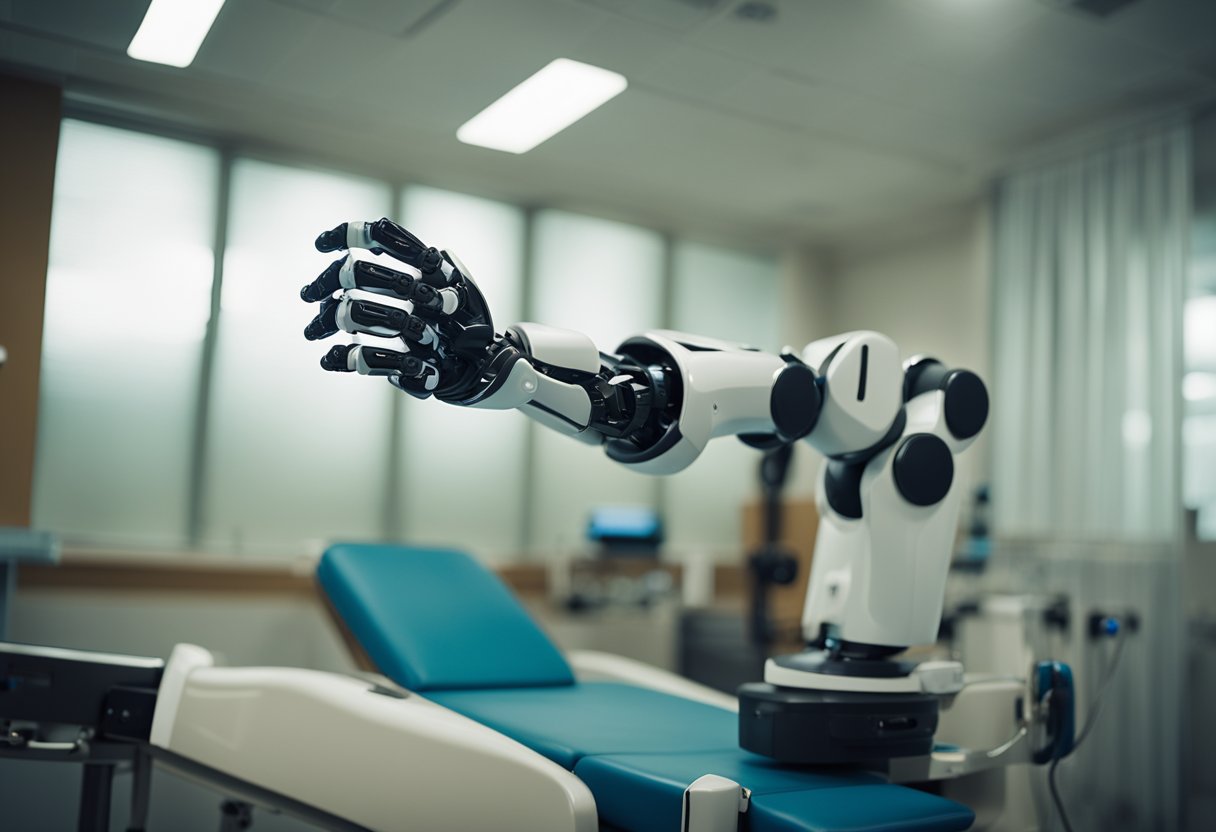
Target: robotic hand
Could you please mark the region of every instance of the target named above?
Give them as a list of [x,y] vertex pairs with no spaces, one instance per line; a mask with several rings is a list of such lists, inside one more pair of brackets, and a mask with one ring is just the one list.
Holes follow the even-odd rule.
[[[422,399],[431,396],[468,405],[486,390],[480,374],[483,366],[512,359],[506,344],[495,336],[488,307],[478,288],[455,257],[428,247],[402,227],[384,219],[373,223],[351,222],[321,234],[314,243],[320,252],[363,248],[374,254],[386,254],[411,268],[416,273],[405,273],[372,261],[357,259],[353,253],[333,262],[319,277],[300,291],[302,300],[320,303],[320,310],[303,332],[308,340],[318,340],[342,331],[402,339],[403,348],[399,351],[360,345],[335,346],[322,358],[321,365],[325,370],[383,376],[400,389]],[[392,300],[380,302],[375,296]]]

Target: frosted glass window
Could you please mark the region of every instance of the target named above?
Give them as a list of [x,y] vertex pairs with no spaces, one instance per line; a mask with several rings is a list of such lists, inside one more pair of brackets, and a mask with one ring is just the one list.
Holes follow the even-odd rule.
[[[611,351],[627,336],[660,326],[664,249],[658,233],[617,223],[549,210],[538,215],[534,225],[534,272],[532,316],[539,322],[589,333],[601,350]],[[600,449],[542,428],[536,430],[532,516],[532,544],[540,550],[567,553],[582,546],[590,509],[603,505],[656,505],[657,479],[636,473],[608,460]]]
[[301,334],[317,307],[299,300],[299,288],[316,277],[338,254],[320,254],[312,247],[316,234],[343,221],[377,219],[391,211],[389,187],[359,178],[240,159],[234,162],[204,487],[203,535],[206,545],[252,552],[298,552],[316,549],[331,539],[381,537],[388,466],[390,396],[397,392],[384,380],[322,371],[317,362],[332,344],[355,340],[343,332],[323,342],[306,343]]
[[[519,413],[453,407],[436,401],[419,402],[403,394],[402,500],[396,511],[395,534],[412,542],[456,546],[495,561],[507,560],[522,551],[525,489],[516,485],[526,473],[525,461],[527,418]],[[515,207],[475,197],[423,187],[409,187],[404,194],[400,221],[428,244],[453,252],[465,265],[487,299],[498,333],[519,320],[523,288],[523,252],[525,228],[523,212]],[[459,495],[453,499],[439,499],[437,495]]]
[[211,148],[72,120],[63,122],[56,173],[45,314],[33,523],[68,536],[115,544],[177,545],[185,540],[188,513],[190,456],[196,413],[201,347],[209,314],[219,157]]
[[[678,243],[673,254],[673,327],[679,330],[746,343],[774,353],[783,346],[776,342],[778,321],[778,267],[775,258],[757,256],[691,243]],[[693,550],[722,559],[738,559],[740,555],[742,505],[759,494],[758,475],[759,453],[730,436],[713,440],[693,465],[665,481],[669,548],[677,555]]]

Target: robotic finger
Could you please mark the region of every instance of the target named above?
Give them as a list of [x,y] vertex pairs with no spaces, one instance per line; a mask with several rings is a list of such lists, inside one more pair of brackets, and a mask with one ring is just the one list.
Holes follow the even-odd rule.
[[433,286],[438,287],[459,283],[462,271],[451,258],[434,247],[428,246],[401,226],[383,217],[375,222],[354,221],[343,223],[319,235],[315,243],[316,248],[322,252],[352,249],[364,249],[377,254],[386,253],[398,260],[419,270],[423,281]]
[[334,372],[356,372],[362,375],[387,376],[393,385],[420,398],[425,398],[438,386],[440,375],[438,368],[422,358],[407,353],[366,345],[348,344],[334,346],[322,357],[320,364],[323,369]]
[[438,288],[411,275],[388,268],[373,262],[358,260],[351,254],[330,264],[315,280],[301,289],[301,298],[307,302],[323,301],[339,290],[361,289],[373,293],[387,295],[411,302],[415,311],[424,315],[451,315],[460,307],[459,293],[453,288]]
[[328,298],[322,302],[320,311],[304,330],[305,337],[309,340],[318,340],[331,336],[340,330],[350,333],[362,333],[383,337],[399,337],[420,347],[442,354],[438,331],[425,320],[400,307],[379,303],[347,293],[338,298]]

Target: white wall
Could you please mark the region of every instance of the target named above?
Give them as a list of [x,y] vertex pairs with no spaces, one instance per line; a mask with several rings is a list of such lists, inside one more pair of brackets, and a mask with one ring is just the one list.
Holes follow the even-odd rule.
[[[830,333],[872,328],[893,338],[906,356],[928,354],[950,365],[974,370],[986,379],[991,389],[991,316],[989,286],[990,258],[989,212],[985,201],[981,201],[945,213],[918,236],[884,244],[884,234],[875,233],[875,242],[830,252],[824,267],[829,301]],[[971,485],[978,484],[989,470],[986,433],[968,454]]]
[[[853,239],[846,245],[828,249],[792,248],[783,253],[781,264],[779,331],[782,343],[799,348],[811,340],[856,329],[871,329],[890,335],[906,355],[929,354],[951,365],[972,369],[990,381],[989,217],[983,200],[945,212],[936,218],[918,218],[915,232],[898,229],[877,229],[865,240]],[[790,487],[791,496],[813,496],[820,457],[804,446],[796,459]],[[982,437],[969,455],[969,483],[978,484],[988,471],[986,442]]]
[[831,323],[834,332],[861,328],[879,330],[895,339],[906,355],[930,354],[952,365],[965,366],[985,375],[990,369],[989,283],[989,218],[985,205],[978,203],[944,217],[941,224],[924,236],[894,245],[877,244],[832,252],[827,268],[831,287]]

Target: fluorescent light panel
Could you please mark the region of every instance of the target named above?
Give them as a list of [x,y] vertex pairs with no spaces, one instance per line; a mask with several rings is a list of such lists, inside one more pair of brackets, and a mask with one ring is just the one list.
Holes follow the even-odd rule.
[[153,0],[126,53],[135,59],[184,68],[192,62],[225,0]]
[[625,90],[628,82],[624,75],[591,65],[559,57],[509,91],[458,129],[457,137],[461,142],[517,154],[525,153],[580,119]]

